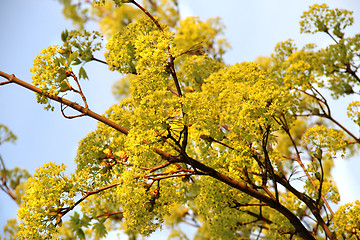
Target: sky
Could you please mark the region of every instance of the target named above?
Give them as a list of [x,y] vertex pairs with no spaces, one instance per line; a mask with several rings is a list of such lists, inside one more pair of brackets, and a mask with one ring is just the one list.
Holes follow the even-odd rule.
[[[225,56],[225,61],[230,64],[245,61],[252,61],[259,56],[269,56],[278,42],[292,38],[300,46],[310,42],[317,42],[319,46],[330,42],[325,36],[317,35],[300,35],[299,22],[302,12],[307,10],[309,5],[316,3],[328,3],[330,7],[343,8],[354,11],[355,24],[350,31],[355,34],[360,28],[360,0],[333,0],[329,1],[291,0],[223,0],[179,0],[182,17],[191,16],[199,16],[203,20],[212,17],[221,17],[226,26],[225,36],[233,47]],[[0,146],[0,153],[5,162],[7,168],[11,169],[17,166],[28,169],[30,173],[34,173],[35,169],[49,161],[68,164],[69,171],[73,171],[75,167],[73,160],[76,154],[77,144],[88,133],[96,128],[97,122],[90,118],[84,117],[70,120],[63,118],[56,102],[54,112],[45,111],[42,105],[36,103],[35,94],[15,84],[8,84],[0,87],[0,123],[9,127],[18,137],[16,144],[7,143]],[[64,19],[61,12],[61,7],[56,0],[0,0],[0,26],[2,31],[0,39],[0,71],[15,75],[26,82],[31,82],[31,75],[29,70],[32,66],[34,57],[43,49],[51,45],[60,44],[60,34],[63,29],[73,29],[71,22]],[[90,109],[101,114],[117,101],[111,94],[111,86],[120,76],[100,64],[89,63],[86,67],[90,80],[83,83],[82,87],[87,97]],[[334,177],[338,184],[343,203],[354,201],[360,198],[360,177],[356,170],[360,167],[358,156],[349,160],[338,159],[335,163]],[[0,192],[0,233],[7,219],[16,217],[17,205],[4,193]],[[331,102],[336,110],[338,120],[346,121],[345,112],[349,98]],[[359,136],[359,129],[352,127],[353,132]],[[351,126],[351,122],[346,122],[347,126]],[[157,237],[166,234],[157,233]]]

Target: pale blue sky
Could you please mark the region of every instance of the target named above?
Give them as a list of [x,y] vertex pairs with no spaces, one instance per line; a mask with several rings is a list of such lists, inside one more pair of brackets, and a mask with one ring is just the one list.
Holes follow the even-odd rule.
[[[356,0],[313,1],[287,0],[226,0],[222,1],[196,0],[179,0],[181,11],[184,16],[190,15],[199,16],[204,20],[210,17],[220,16],[227,27],[225,31],[225,36],[233,47],[225,56],[226,63],[233,63],[253,60],[259,56],[267,56],[271,54],[277,42],[291,38],[301,45],[305,43],[317,41],[321,43],[329,42],[324,36],[300,35],[298,23],[301,15],[311,4],[327,2],[330,6],[353,10],[356,24],[352,29],[354,33],[360,31],[360,1]],[[78,141],[95,128],[97,124],[94,120],[86,117],[69,120],[63,118],[56,103],[55,112],[46,112],[41,105],[37,104],[34,93],[15,85],[0,86],[0,123],[7,125],[19,138],[15,145],[8,143],[0,147],[0,153],[9,169],[18,166],[29,169],[32,174],[38,166],[50,161],[67,163],[71,172],[74,168],[73,161],[76,151]],[[14,74],[23,81],[31,82],[30,70],[34,58],[41,50],[51,45],[60,43],[60,34],[63,29],[72,29],[71,23],[63,18],[60,7],[56,1],[44,0],[0,0],[0,24],[2,32],[0,40],[0,70],[10,74]],[[120,76],[116,73],[107,71],[106,67],[91,63],[85,66],[91,81],[83,82],[83,89],[89,102],[90,109],[101,114],[116,101],[111,94],[111,86]],[[345,202],[353,201],[360,198],[360,176],[356,173],[359,168],[358,159],[354,158],[350,161],[338,160],[336,164],[335,178],[338,182],[339,189]],[[4,193],[0,192],[0,233],[7,219],[16,217],[17,206]],[[334,102],[339,119],[344,119],[346,106],[345,100]],[[358,134],[359,130],[353,127],[354,132]]]

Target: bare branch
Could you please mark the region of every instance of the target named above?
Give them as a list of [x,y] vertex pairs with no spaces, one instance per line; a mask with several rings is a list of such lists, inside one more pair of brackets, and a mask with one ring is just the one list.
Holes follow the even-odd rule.
[[14,200],[20,208],[20,203],[18,203],[15,193],[7,186],[7,173],[4,162],[0,154],[0,159],[3,170],[3,176],[1,176],[1,182],[0,189],[10,196],[10,198]]
[[158,21],[145,9],[135,1],[134,0],[130,0],[130,3],[133,3],[135,5],[149,17],[154,23],[160,31],[164,31],[163,30]]
[[85,113],[84,113],[77,115],[71,116],[67,116],[64,111],[68,106],[63,107],[63,103],[59,103],[61,104],[60,110],[61,108],[61,112],[63,116],[64,117],[68,119],[73,119],[79,117],[85,116]]
[[107,217],[115,215],[118,215],[123,214],[123,211],[116,211],[118,212],[114,212],[106,213],[96,216],[96,218]]
[[176,91],[169,86],[167,86],[168,91],[169,90],[174,94],[179,97],[180,97],[180,96],[177,91]]
[[158,180],[161,180],[169,178],[180,177],[184,177],[188,176],[189,177],[195,174],[196,173],[184,173],[182,174],[177,174],[164,176],[152,178],[148,178],[153,180],[155,181]]
[[[294,148],[296,153],[296,157],[294,160],[298,162],[298,163],[301,167],[309,180],[311,184],[312,184],[316,191],[318,191],[318,187],[316,185],[314,181],[307,170],[301,159],[300,153],[296,144],[289,130],[289,129],[285,116],[283,121],[285,124],[283,127],[284,132],[285,131],[289,138]],[[332,216],[334,215],[334,213],[331,208],[326,199],[322,196],[321,197],[324,202],[326,206],[329,210],[330,211]]]
[[73,78],[77,85],[79,90],[78,91],[72,88],[71,89],[81,95],[83,101],[85,105],[85,108],[88,109],[88,106],[87,101],[84,94],[83,93],[77,77],[76,76],[72,71],[68,72],[67,71],[68,76],[71,76]]
[[129,131],[125,128],[106,118],[90,110],[79,105],[74,102],[68,100],[55,95],[49,94],[44,92],[40,89],[15,77],[14,75],[10,75],[0,71],[0,76],[9,80],[10,82],[15,83],[32,91],[45,96],[57,102],[61,103],[70,107],[74,109],[103,123],[121,132],[126,135],[127,135]]
[[94,57],[93,56],[92,60],[102,63],[106,65],[107,65],[109,64],[105,61],[98,59]]
[[0,82],[0,86],[3,85],[5,85],[11,83],[11,81],[3,81],[5,82]]
[[[90,196],[106,190],[117,186],[121,183],[117,183],[117,184],[108,185],[108,186],[91,191],[86,193],[86,195],[84,196],[72,205],[71,207],[61,208],[59,212],[57,213],[62,217],[67,214],[67,213],[73,209],[87,198]],[[54,225],[57,226],[57,224]]]
[[153,167],[148,169],[150,171],[148,172],[153,172],[157,170],[161,169],[170,165],[174,163],[171,162],[166,162],[158,166]]

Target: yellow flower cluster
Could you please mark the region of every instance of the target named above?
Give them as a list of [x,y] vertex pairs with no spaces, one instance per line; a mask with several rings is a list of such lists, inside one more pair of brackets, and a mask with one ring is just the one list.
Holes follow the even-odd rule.
[[[68,31],[66,30],[62,32],[61,37],[64,43],[62,47],[57,45],[51,46],[41,51],[39,55],[35,57],[33,66],[30,70],[33,75],[32,80],[33,84],[41,89],[44,93],[52,95],[57,95],[61,92],[67,91],[71,89],[71,85],[67,79],[69,77],[73,70],[71,66],[77,65],[94,60],[92,53],[101,49],[101,43],[94,41],[102,38],[99,32],[93,31],[92,33],[85,30],[83,31]],[[50,104],[49,100],[44,94],[37,94],[37,101],[42,104],[46,104],[45,110],[54,109]],[[78,79],[84,79],[88,78],[86,73],[83,67],[79,67]]]
[[222,60],[222,56],[225,52],[230,46],[226,40],[218,36],[222,34],[222,30],[224,27],[219,18],[211,18],[206,21],[202,21],[197,17],[188,17],[185,19],[180,21],[179,25],[176,29],[177,34],[176,35],[174,41],[178,49],[181,49],[189,54],[199,55],[206,53],[210,56],[218,60]]
[[346,145],[345,136],[344,132],[340,130],[329,128],[324,125],[315,125],[307,130],[302,139],[303,141],[302,145],[308,145],[314,154],[319,148],[325,148],[327,149],[326,153],[328,157],[333,158],[338,151],[342,151],[344,155]]
[[74,190],[71,178],[63,173],[66,167],[65,165],[57,165],[54,163],[49,163],[37,169],[33,177],[29,179],[26,185],[26,191],[22,199],[22,205],[18,212],[18,216],[20,220],[18,236],[19,239],[39,239],[50,238],[57,230],[54,224],[61,225],[61,217],[56,213],[64,206],[68,206],[74,203],[72,199],[76,193],[76,187]]
[[[259,231],[259,222],[265,226],[262,233],[265,238],[280,239],[288,233],[295,232],[294,227],[283,215],[246,194],[207,175],[207,172],[195,171],[189,160],[163,164],[168,159],[156,153],[161,150],[179,159],[193,158],[240,183],[244,183],[259,194],[277,195],[279,202],[294,214],[302,217],[310,211],[292,189],[274,188],[287,179],[289,183],[303,155],[313,160],[303,169],[311,174],[300,192],[317,200],[320,183],[324,199],[337,203],[340,197],[330,175],[332,160],[340,150],[343,154],[347,146],[344,132],[321,125],[314,126],[305,120],[307,116],[326,116],[327,104],[315,87],[327,87],[337,95],[352,92],[349,72],[356,55],[348,51],[355,52],[359,49],[360,35],[343,40],[342,30],[352,23],[351,13],[344,10],[331,10],[325,5],[315,5],[303,15],[302,32],[330,32],[341,40],[331,47],[317,51],[315,45],[309,44],[299,50],[291,39],[278,44],[271,58],[259,58],[256,63],[245,62],[227,66],[222,62],[222,55],[229,45],[220,36],[223,27],[218,18],[202,21],[198,18],[187,18],[176,24],[179,15],[165,17],[165,12],[176,13],[176,0],[164,4],[157,12],[161,17],[139,17],[141,10],[131,10],[126,6],[114,8],[128,1],[122,0],[111,1],[95,0],[96,14],[103,19],[102,28],[110,37],[105,55],[109,69],[125,75],[115,90],[121,100],[104,113],[104,117],[128,130],[120,133],[102,122],[80,142],[75,160],[77,167],[74,176],[64,175],[65,167],[50,163],[40,168],[28,182],[19,215],[21,222],[18,239],[35,239],[52,238],[61,224],[61,211],[74,204],[74,197],[96,192],[96,196],[80,203],[82,214],[75,213],[70,219],[69,228],[80,237],[85,237],[82,227],[89,227],[91,220],[96,237],[107,234],[102,217],[117,212],[113,220],[120,222],[121,228],[130,234],[147,236],[161,226],[167,218],[170,224],[178,224],[191,212],[202,223],[198,232],[211,239],[232,239],[240,234],[248,238]],[[47,93],[56,95],[71,88],[67,79],[73,66],[94,60],[93,52],[100,50],[101,34],[67,30],[62,33],[63,47],[52,46],[44,50],[35,59],[32,70],[34,84]],[[341,235],[359,234],[355,227],[359,220],[354,214],[358,208],[359,203],[341,208],[335,216],[334,229]],[[348,106],[348,116],[356,123],[360,125],[359,102],[355,101]],[[350,214],[350,224],[344,224],[342,214]],[[39,95],[37,100],[50,106],[45,96]],[[87,76],[84,70],[79,70],[79,78]],[[154,2],[148,1],[148,7],[154,6]],[[168,25],[158,23],[162,18]],[[320,199],[319,212],[323,213]]]
[[348,203],[339,207],[335,214],[332,227],[335,231],[338,238],[352,239],[356,239],[360,238],[360,214],[359,216],[360,208],[360,201],[358,200],[352,203]]
[[343,30],[348,26],[352,25],[353,23],[352,11],[341,9],[331,9],[325,4],[321,5],[315,4],[311,6],[309,11],[305,12],[301,18],[304,19],[300,23],[301,29],[300,27],[301,32],[308,33],[325,32],[329,32],[333,30],[334,35],[342,39],[343,35]]
[[105,56],[111,70],[117,70],[123,73],[129,74],[136,73],[140,73],[147,70],[162,72],[166,70],[168,54],[168,47],[170,47],[173,33],[167,30],[166,26],[162,26],[165,31],[161,31],[148,17],[144,17],[130,24],[123,30],[114,35],[109,41],[106,47],[108,51]]
[[[59,75],[60,75],[58,62],[56,61],[56,57],[59,56],[60,47],[56,45],[47,48],[41,51],[39,55],[35,57],[34,62],[34,67],[30,69],[30,72],[34,74],[32,77],[33,83],[36,86],[40,87],[41,90],[48,93],[56,95],[59,93],[59,86],[53,84],[56,79],[58,79]],[[47,104],[46,109],[50,109],[52,108],[49,103],[49,99],[43,95],[37,94],[37,101],[42,104]]]
[[[114,3],[116,7],[120,7],[123,3],[126,3],[130,1],[128,0],[113,0]],[[106,1],[107,0],[94,0],[93,3],[94,6],[98,6],[99,7],[104,5]]]
[[360,101],[354,101],[350,103],[347,109],[347,114],[350,119],[357,124],[360,125]]

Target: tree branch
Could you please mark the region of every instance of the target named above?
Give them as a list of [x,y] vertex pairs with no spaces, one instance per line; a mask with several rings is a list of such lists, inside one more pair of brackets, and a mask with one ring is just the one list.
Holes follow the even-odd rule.
[[115,215],[123,214],[123,211],[119,211],[115,212],[105,213],[97,216],[94,218],[108,217],[114,215]]
[[106,65],[107,65],[109,64],[105,61],[98,59],[94,57],[93,56],[92,60],[102,63]]
[[267,129],[266,129],[263,137],[262,146],[264,154],[264,158],[266,169],[268,169],[270,172],[274,185],[276,201],[279,202],[279,196],[277,187],[277,183],[274,176],[275,175],[274,170],[269,157],[267,149],[268,139],[270,132],[270,126],[267,126]]
[[[76,202],[70,207],[63,208],[59,209],[58,215],[59,214],[61,218],[62,217],[67,214],[67,213],[73,209],[79,204],[84,201],[84,200],[90,196],[98,193],[111,188],[118,186],[121,183],[117,183],[117,184],[108,185],[108,186],[91,191],[86,193],[86,195],[84,196]],[[54,225],[57,226],[57,223]]]
[[[303,170],[309,180],[317,192],[319,190],[309,173],[306,168],[301,159],[300,153],[296,144],[291,134],[287,123],[285,117],[283,123],[285,124],[282,126],[284,131],[285,131],[289,138],[296,152],[296,157],[294,160],[299,163],[299,164]],[[324,202],[326,206],[329,210],[332,216],[334,215],[334,213],[331,208],[324,196],[321,196],[321,198]]]
[[4,78],[8,79],[9,82],[15,83],[30,90],[34,92],[45,96],[55,101],[68,106],[74,109],[105,124],[121,132],[126,135],[127,135],[129,131],[125,128],[98,114],[73,102],[61,97],[54,95],[49,94],[44,92],[40,89],[15,77],[15,75],[10,75],[0,71],[0,76]]
[[10,196],[10,198],[14,200],[20,208],[20,203],[18,202],[15,194],[7,185],[7,173],[4,162],[0,154],[0,159],[3,170],[3,176],[1,176],[1,182],[0,189]]
[[329,228],[325,223],[323,219],[320,215],[320,211],[317,207],[314,201],[308,196],[298,191],[293,187],[290,184],[284,177],[280,177],[277,175],[275,175],[276,180],[283,186],[292,193],[299,199],[306,204],[306,205],[310,210],[314,216],[317,220],[320,226],[323,228],[326,235],[330,240],[336,240],[335,236],[333,234]]
[[212,168],[207,166],[200,162],[194,159],[191,159],[192,164],[198,169],[202,171],[208,175],[226,184],[247,194],[267,204],[269,207],[274,209],[279,212],[289,220],[291,224],[295,227],[300,237],[310,240],[315,240],[314,236],[306,229],[301,221],[297,217],[297,216],[284,206],[273,199],[265,195],[254,189],[249,187],[245,184],[234,180],[219,172]]

